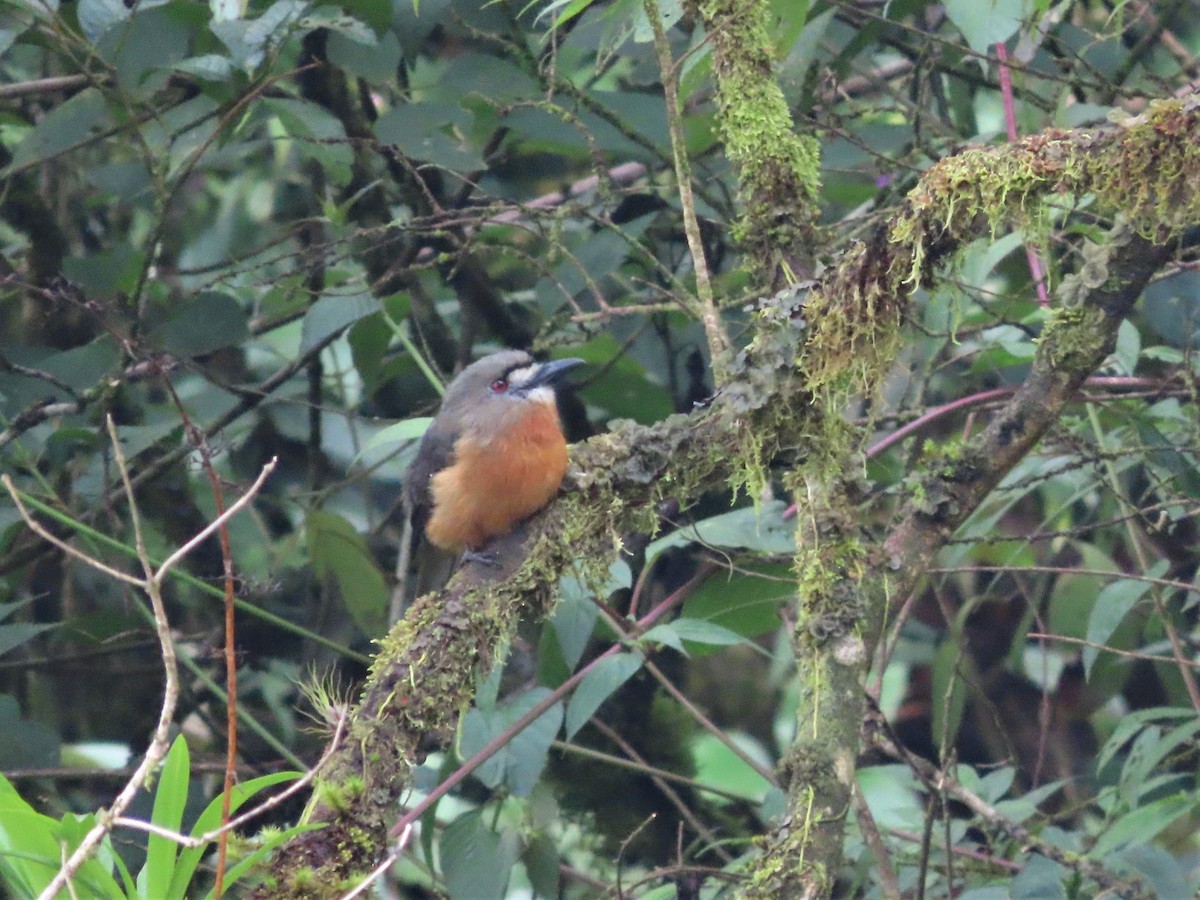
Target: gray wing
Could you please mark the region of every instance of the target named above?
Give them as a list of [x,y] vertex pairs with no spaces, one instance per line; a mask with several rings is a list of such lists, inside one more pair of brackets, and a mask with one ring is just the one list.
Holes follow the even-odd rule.
[[452,464],[455,444],[457,437],[456,431],[439,424],[439,417],[435,417],[422,439],[418,452],[409,470],[405,485],[405,504],[412,526],[414,547],[424,536],[424,530],[432,512],[431,479],[437,472]]

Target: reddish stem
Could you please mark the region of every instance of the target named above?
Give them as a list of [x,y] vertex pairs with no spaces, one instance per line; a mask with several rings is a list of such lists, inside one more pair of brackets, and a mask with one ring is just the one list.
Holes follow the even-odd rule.
[[[1007,135],[1011,143],[1018,141],[1011,73],[1007,63],[1008,55],[1006,45],[1002,42],[995,45],[997,55],[999,62],[999,77]],[[1026,243],[1025,250],[1028,265],[1036,288],[1039,304],[1043,307],[1049,306],[1049,297],[1040,260],[1036,251],[1032,244]]]

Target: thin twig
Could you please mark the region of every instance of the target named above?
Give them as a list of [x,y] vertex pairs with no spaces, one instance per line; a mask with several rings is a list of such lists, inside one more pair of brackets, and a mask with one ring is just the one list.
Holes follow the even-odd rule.
[[[129,508],[137,558],[145,576],[141,581],[108,566],[76,550],[50,534],[29,516],[8,476],[4,475],[0,479],[14,500],[24,521],[35,533],[96,569],[138,587],[149,597],[163,665],[165,684],[157,724],[142,760],[108,809],[97,812],[95,825],[83,838],[39,896],[39,900],[52,900],[71,880],[131,804],[151,773],[157,769],[169,748],[170,729],[179,696],[178,662],[161,591],[161,578],[182,555],[176,553],[156,572],[147,550],[140,515],[126,461],[115,425],[110,415],[106,422],[114,457]],[[239,500],[239,510],[253,495],[252,490]],[[255,482],[254,490],[260,488],[265,475]]]
[[274,470],[277,464],[277,457],[272,457],[263,467],[259,475],[249,489],[223,513],[206,526],[185,544],[170,555],[153,574],[153,580],[160,584],[172,567],[204,541],[238,512],[250,503],[267,478]]
[[347,714],[341,714],[337,719],[333,736],[324,753],[306,773],[283,790],[219,827],[196,837],[185,835],[142,820],[123,817],[114,817],[112,825],[154,834],[188,848],[200,847],[262,815],[303,790],[318,775],[341,744],[348,718]]
[[678,69],[672,58],[656,0],[643,0],[647,18],[651,26],[661,75],[674,163],[685,232],[695,272],[698,314],[706,334],[715,382],[719,387],[728,380],[730,342],[721,325],[716,305],[693,196],[691,172],[678,102]]

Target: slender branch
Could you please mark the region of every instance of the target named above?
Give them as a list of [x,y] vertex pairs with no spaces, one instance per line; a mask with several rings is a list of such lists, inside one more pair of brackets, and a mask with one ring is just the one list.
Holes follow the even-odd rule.
[[[130,511],[137,557],[145,576],[139,581],[78,552],[44,530],[29,516],[8,476],[0,476],[0,480],[13,498],[26,524],[36,533],[97,569],[139,587],[149,597],[164,670],[165,684],[157,724],[142,761],[109,807],[98,814],[96,824],[83,838],[41,894],[38,900],[51,900],[68,884],[80,867],[93,854],[116,821],[131,804],[149,776],[159,765],[169,749],[170,728],[179,696],[178,662],[161,591],[161,577],[181,555],[175,554],[156,572],[146,548],[141,518],[127,464],[116,428],[110,415],[107,425],[114,458]],[[239,500],[239,509],[254,495],[251,491]],[[266,476],[261,476],[254,487],[257,491]]]
[[171,554],[151,575],[151,580],[159,585],[174,566],[215,532],[222,527],[238,512],[249,504],[277,465],[277,458],[273,457],[262,468],[258,476],[247,491],[202,530]]
[[678,69],[673,59],[656,0],[643,0],[645,12],[651,26],[661,75],[675,170],[686,236],[696,277],[696,296],[697,312],[706,334],[715,383],[719,386],[728,382],[731,348],[717,311],[692,189],[692,177],[678,101]]
[[113,826],[128,828],[158,835],[184,847],[193,848],[205,846],[222,835],[226,834],[263,815],[304,790],[321,771],[341,744],[347,723],[347,717],[344,713],[338,716],[330,742],[317,762],[300,778],[289,784],[287,788],[263,801],[250,810],[199,836],[190,836],[164,828],[153,823],[121,816],[113,819]]

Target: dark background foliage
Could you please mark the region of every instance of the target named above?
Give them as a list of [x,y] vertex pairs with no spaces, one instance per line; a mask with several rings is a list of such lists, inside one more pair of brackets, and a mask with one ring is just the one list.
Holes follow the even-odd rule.
[[[403,522],[398,500],[420,421],[437,407],[436,383],[482,353],[508,346],[588,360],[562,410],[572,441],[605,431],[614,418],[650,424],[705,403],[714,391],[706,333],[691,311],[695,275],[676,184],[659,63],[641,1],[520,3],[459,0],[229,3],[7,0],[0,11],[0,466],[52,530],[115,567],[135,570],[130,515],[102,422],[111,415],[130,466],[150,556],[161,560],[216,516],[210,459],[229,502],[275,457],[279,460],[260,497],[229,525],[235,574],[241,777],[312,764],[327,740],[299,686],[318,681],[351,698],[389,624]],[[941,789],[913,759],[865,747],[837,890],[844,896],[1088,896],[1090,869],[1035,852],[1048,845],[1145,877],[1160,896],[1191,896],[1198,883],[1195,659],[1200,480],[1195,355],[1200,323],[1194,234],[1185,233],[1079,400],[946,544],[889,634],[867,686],[892,736],[1045,844],[1032,845]],[[614,640],[593,599],[622,618],[679,594],[678,618],[614,661],[438,807],[392,874],[391,896],[443,890],[456,898],[519,896],[717,896],[783,812],[783,794],[766,780],[795,738],[796,679],[790,644],[796,497],[774,481],[760,498],[716,488],[686,508],[658,509],[658,532],[627,535],[607,586],[564,577],[552,620],[527,623],[448,746],[426,759],[416,785],[423,792]],[[973,144],[1005,144],[1005,92],[994,45],[1006,41],[1017,133],[1104,127],[1182,89],[1200,73],[1196,3],[772,2],[777,76],[797,127],[822,146],[818,271],[888,218],[930,165]],[[163,665],[143,596],[36,538],[6,496],[0,515],[0,766],[27,800],[52,817],[104,807],[127,760],[141,755],[159,712]],[[1025,377],[1048,315],[1030,277],[1029,246],[1055,289],[1070,275],[1086,279],[1112,217],[1088,197],[1063,196],[999,221],[913,298],[898,357],[881,390],[846,405],[862,450],[861,523],[882,533],[901,504]],[[701,237],[724,323],[737,346],[747,340],[756,301],[776,288],[749,264],[735,225],[743,203],[715,121],[711,51],[695,9],[659,4],[675,58]],[[184,679],[175,723],[191,748],[191,815],[218,790],[226,735],[222,548],[214,536],[196,549],[164,591]],[[117,830],[113,846],[136,869],[146,840]],[[268,817],[291,823],[300,808],[283,804]]]

